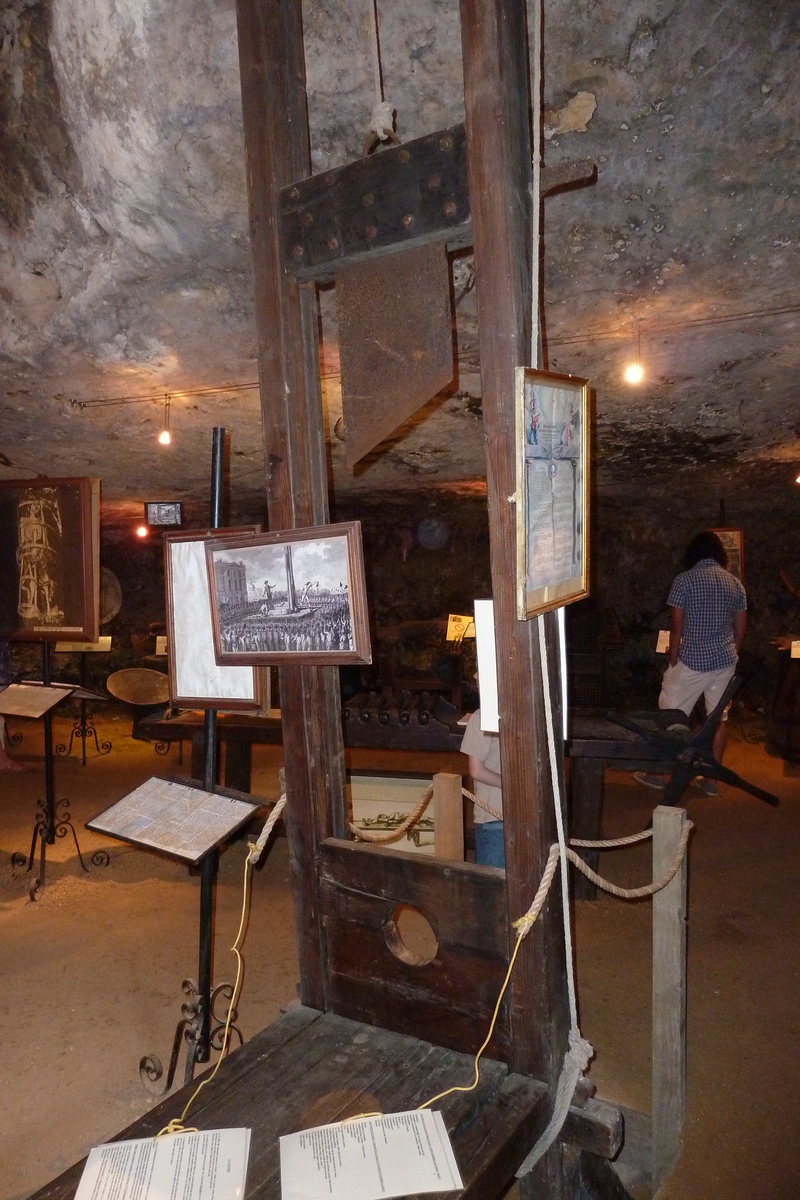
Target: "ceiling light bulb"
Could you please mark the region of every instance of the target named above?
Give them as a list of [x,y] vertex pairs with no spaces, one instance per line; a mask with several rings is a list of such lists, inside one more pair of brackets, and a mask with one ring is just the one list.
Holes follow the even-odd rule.
[[136,535],[140,538],[144,538],[148,536],[148,528],[144,525],[140,525],[136,530]]
[[165,445],[169,445],[171,442],[171,436],[169,431],[165,429],[159,435],[158,440],[160,444]]
[[800,484],[800,476],[799,474],[796,478],[796,483]]
[[644,372],[642,366],[638,363],[631,363],[626,368],[624,372],[624,377],[626,381],[632,384],[641,382],[644,376]]

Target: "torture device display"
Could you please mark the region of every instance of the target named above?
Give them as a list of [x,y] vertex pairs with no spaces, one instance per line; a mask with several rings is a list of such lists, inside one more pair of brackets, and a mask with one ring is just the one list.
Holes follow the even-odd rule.
[[524,619],[588,596],[588,401],[589,383],[584,379],[525,368],[517,369],[516,421],[517,605],[519,619]]
[[215,652],[219,664],[274,664],[291,661],[314,664],[370,663],[371,655],[360,522],[282,531],[250,537],[208,541],[206,545]]
[[71,640],[97,641],[99,631],[99,512],[100,480],[85,477],[0,481],[0,637],[21,641],[61,640],[68,634]]
[[[251,666],[218,664],[215,658],[205,549],[206,541],[212,537],[220,545],[221,530],[167,533],[164,539],[165,575],[170,702],[172,707],[221,709],[231,711],[260,709],[264,703],[269,708],[268,672]],[[253,537],[261,531],[259,525],[224,531],[237,538]]]

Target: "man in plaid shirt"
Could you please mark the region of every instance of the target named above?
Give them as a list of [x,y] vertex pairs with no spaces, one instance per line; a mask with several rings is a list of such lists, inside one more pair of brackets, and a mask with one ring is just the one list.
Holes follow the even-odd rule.
[[[742,583],[726,570],[727,554],[718,536],[705,530],[691,541],[685,555],[686,570],[674,579],[667,601],[671,609],[669,665],[664,675],[659,702],[659,709],[681,709],[689,716],[700,695],[704,696],[707,714],[713,710],[734,674],[746,626],[746,595]],[[716,731],[712,747],[714,757],[721,762],[727,736],[727,709]],[[695,782],[708,796],[717,794],[717,781],[700,777]],[[649,786],[664,787],[663,777],[638,773],[635,777]]]

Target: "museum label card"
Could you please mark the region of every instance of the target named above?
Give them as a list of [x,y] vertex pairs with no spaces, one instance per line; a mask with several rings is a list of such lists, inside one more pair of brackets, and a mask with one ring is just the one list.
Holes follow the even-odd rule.
[[800,640],[791,641],[790,656],[793,658],[800,658]]
[[670,630],[659,630],[658,634],[656,650],[657,653],[669,653]]
[[494,614],[492,600],[475,600],[474,605],[479,693],[480,697],[481,729],[486,732],[499,732],[498,694]]
[[441,1112],[426,1109],[366,1118],[309,1129],[280,1138],[281,1200],[370,1200],[460,1189],[464,1187]]
[[59,641],[55,643],[55,653],[87,653],[91,652],[100,653],[105,653],[110,652],[113,638],[109,635],[100,636],[96,641],[79,642],[63,641]]
[[251,818],[258,805],[235,800],[186,785],[155,777],[151,778],[86,824],[92,830],[181,858],[194,865]]
[[74,690],[74,685],[52,685],[47,687],[40,683],[24,682],[17,684],[11,684],[0,692],[0,714],[35,719],[40,717],[61,701]]
[[90,1151],[74,1200],[169,1200],[178,1196],[182,1200],[243,1200],[250,1142],[250,1129],[232,1128],[104,1144]]

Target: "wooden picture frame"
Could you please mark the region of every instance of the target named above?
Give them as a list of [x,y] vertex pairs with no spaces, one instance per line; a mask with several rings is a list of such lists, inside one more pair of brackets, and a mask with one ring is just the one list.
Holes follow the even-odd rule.
[[516,372],[516,446],[517,614],[520,621],[588,596],[589,562],[589,382],[585,379],[522,367]]
[[205,547],[208,540],[223,541],[229,535],[238,539],[255,536],[262,527],[256,525],[228,530],[201,530],[164,533],[165,582],[170,705],[175,708],[214,709],[225,711],[263,711],[271,705],[269,671],[251,666],[217,664],[215,655]]
[[743,529],[734,527],[712,528],[710,531],[719,537],[728,556],[727,569],[744,585],[744,558]]
[[99,600],[100,592],[99,529],[100,479],[86,477],[69,478],[44,478],[0,481],[0,638],[19,641],[96,641],[99,635]]
[[227,539],[224,543],[209,541],[206,546],[216,658],[218,663],[276,665],[284,663],[333,664],[371,663],[371,653],[360,521],[281,531],[244,538]]

